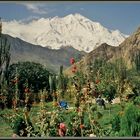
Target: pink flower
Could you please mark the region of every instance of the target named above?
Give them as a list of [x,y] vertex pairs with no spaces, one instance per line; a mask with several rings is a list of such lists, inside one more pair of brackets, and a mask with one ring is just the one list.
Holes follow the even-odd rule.
[[14,133],[12,136],[14,138],[18,137],[18,135]]
[[71,64],[74,64],[75,63],[75,59],[73,58],[71,58],[70,61]]
[[60,123],[58,131],[59,136],[61,136],[61,137],[65,136],[66,132],[66,127],[64,123]]
[[64,123],[60,123],[60,127],[59,125],[60,129],[62,129],[66,128],[66,127]]

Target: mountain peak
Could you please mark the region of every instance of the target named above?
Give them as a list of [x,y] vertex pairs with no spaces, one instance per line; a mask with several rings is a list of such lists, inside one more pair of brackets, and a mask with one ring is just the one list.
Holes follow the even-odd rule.
[[68,18],[72,20],[87,21],[91,21],[91,20],[84,16],[78,13],[74,13],[76,14],[71,14],[65,17],[66,18]]
[[76,13],[73,15],[77,18],[81,19],[85,19],[86,17],[78,13]]
[[5,22],[4,25],[3,32],[12,36],[21,38],[21,39],[33,44],[38,45],[40,45],[44,47],[50,46],[50,48],[55,49],[59,49],[63,46],[71,46],[80,51],[90,52],[103,43],[106,43],[113,46],[117,46],[121,43],[123,42],[126,37],[124,34],[117,30],[113,31],[110,30],[101,25],[99,22],[94,22],[90,19],[89,19],[78,13],[74,13],[76,14],[71,14],[61,18],[57,16],[52,18],[41,18],[36,21],[34,19],[33,23],[32,21],[28,24],[24,24],[17,22],[16,23],[12,22]]

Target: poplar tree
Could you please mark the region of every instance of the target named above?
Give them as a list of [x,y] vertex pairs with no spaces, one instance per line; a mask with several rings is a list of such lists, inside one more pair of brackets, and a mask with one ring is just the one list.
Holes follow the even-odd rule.
[[5,105],[6,100],[6,96],[8,92],[8,69],[10,61],[10,44],[9,44],[7,39],[5,35],[2,34],[2,22],[0,17],[0,96],[2,97],[1,99],[3,100],[1,100]]

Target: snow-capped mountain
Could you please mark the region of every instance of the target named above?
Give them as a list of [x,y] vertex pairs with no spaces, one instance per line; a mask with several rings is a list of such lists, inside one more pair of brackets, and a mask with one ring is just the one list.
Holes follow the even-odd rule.
[[35,20],[33,20],[27,23],[20,21],[16,21],[4,22],[3,25],[3,33],[8,34],[14,37],[17,37],[23,40],[36,45],[40,45],[44,47],[48,46],[53,49],[59,49],[63,46],[71,46],[76,49],[80,51],[90,52],[91,51],[95,48],[103,43],[106,43],[113,46],[117,46],[124,41],[124,39],[129,36],[122,33],[118,30],[113,31],[106,28],[101,25],[100,23],[91,21],[91,20],[79,14],[73,14],[75,15],[70,14],[70,15],[63,17],[43,18]]

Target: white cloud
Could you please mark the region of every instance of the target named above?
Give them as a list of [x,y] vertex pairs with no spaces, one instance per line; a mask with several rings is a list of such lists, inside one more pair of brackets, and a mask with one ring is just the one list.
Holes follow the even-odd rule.
[[36,3],[38,4],[26,3],[22,3],[22,5],[23,5],[29,10],[34,13],[39,14],[47,14],[47,10],[43,8],[44,6],[45,5],[41,4]]
[[29,17],[21,19],[21,20],[18,21],[20,22],[24,22],[22,23],[26,22],[29,22],[33,20],[36,20],[40,18],[39,16],[29,16]]

